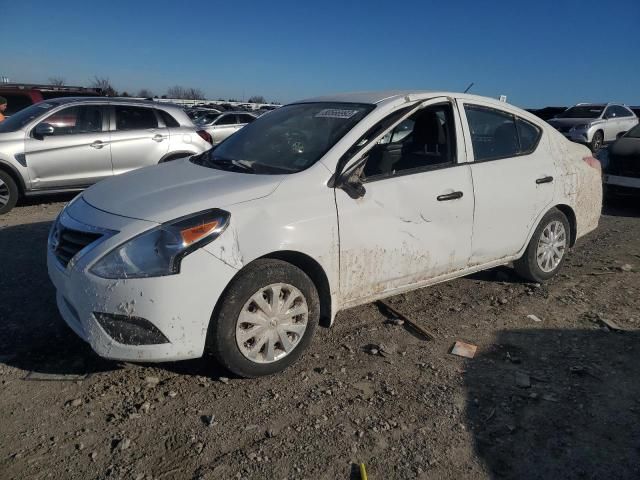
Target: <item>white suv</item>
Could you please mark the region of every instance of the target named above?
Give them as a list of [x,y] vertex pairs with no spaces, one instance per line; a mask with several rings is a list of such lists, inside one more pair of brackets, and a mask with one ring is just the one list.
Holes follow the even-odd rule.
[[638,119],[633,111],[626,106],[617,104],[593,104],[581,103],[570,108],[549,121],[549,123],[571,141],[588,145],[594,153],[598,151],[603,145],[614,141],[638,124]]
[[598,225],[602,203],[601,167],[586,147],[572,143],[535,116],[502,102],[471,95],[429,92],[381,92],[312,99],[284,106],[255,120],[214,149],[198,156],[122,175],[95,185],[69,204],[52,226],[48,246],[48,271],[56,289],[58,309],[71,328],[105,358],[135,361],[165,361],[200,357],[207,348],[234,374],[250,377],[278,372],[296,360],[310,343],[317,323],[331,324],[339,310],[511,262],[524,278],[540,283],[558,272],[571,245]]
[[197,129],[183,110],[176,106],[150,102],[101,97],[93,98],[69,98],[49,99],[20,111],[0,124],[0,215],[11,210],[20,196],[27,196],[80,190],[102,179],[134,169],[204,152],[211,147],[212,138],[206,131]]

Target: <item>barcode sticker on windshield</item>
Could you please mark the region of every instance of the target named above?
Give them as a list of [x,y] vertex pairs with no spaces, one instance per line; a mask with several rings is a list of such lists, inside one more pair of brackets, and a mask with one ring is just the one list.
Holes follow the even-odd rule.
[[350,118],[356,114],[358,110],[331,109],[324,109],[319,112],[314,116],[317,118],[333,118],[346,119]]

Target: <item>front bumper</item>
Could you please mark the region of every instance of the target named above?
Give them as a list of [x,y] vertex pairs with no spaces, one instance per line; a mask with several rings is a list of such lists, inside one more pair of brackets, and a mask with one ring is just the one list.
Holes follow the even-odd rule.
[[561,133],[568,139],[573,142],[579,143],[586,144],[590,143],[592,137],[589,133],[589,131],[583,130],[577,130],[571,131]]
[[[159,362],[202,357],[209,322],[216,303],[228,283],[237,271],[202,248],[183,258],[180,274],[151,278],[112,280],[98,277],[89,272],[91,265],[106,252],[130,237],[133,230],[145,231],[153,225],[149,222],[132,220],[102,212],[79,200],[64,212],[78,222],[118,232],[93,248],[82,251],[65,268],[49,247],[47,257],[48,273],[56,289],[58,308],[63,318],[76,334],[88,342],[100,356],[111,359],[131,361]],[[163,343],[138,345],[121,343],[109,335],[96,318],[96,313],[110,314],[117,318],[133,318],[146,320],[162,333]]]

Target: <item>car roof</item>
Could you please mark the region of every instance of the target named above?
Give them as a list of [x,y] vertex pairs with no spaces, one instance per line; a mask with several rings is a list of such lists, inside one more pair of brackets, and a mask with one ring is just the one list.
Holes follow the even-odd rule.
[[396,103],[400,100],[405,99],[405,101],[416,101],[427,100],[438,97],[449,97],[456,98],[472,102],[475,101],[487,102],[493,104],[499,108],[508,105],[513,108],[515,106],[501,101],[494,98],[448,91],[422,90],[388,90],[386,91],[374,91],[356,92],[316,97],[306,99],[292,103],[329,102],[344,103],[359,103],[380,105],[385,104]]
[[183,109],[179,106],[169,102],[157,102],[149,100],[135,99],[124,97],[106,97],[102,96],[90,97],[85,96],[81,97],[53,97],[44,101],[47,102],[52,102],[54,101],[60,105],[71,103],[85,103],[83,102],[92,103],[98,102],[105,103],[117,103],[121,104],[123,103],[144,106],[152,106],[158,108],[178,108]]

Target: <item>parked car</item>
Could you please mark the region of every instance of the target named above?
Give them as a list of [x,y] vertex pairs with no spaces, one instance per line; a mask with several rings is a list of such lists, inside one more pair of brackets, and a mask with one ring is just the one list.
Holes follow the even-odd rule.
[[73,96],[74,97],[94,97],[101,94],[101,89],[69,86],[36,85],[34,84],[0,84],[0,96],[7,98],[7,109],[4,116],[10,116],[21,110],[41,101],[56,98]]
[[628,107],[618,104],[592,104],[582,103],[568,109],[548,122],[571,141],[588,145],[593,152],[597,151],[606,143],[612,142],[639,123],[638,118]]
[[216,145],[220,143],[228,137],[239,130],[246,125],[254,121],[257,117],[252,113],[240,111],[230,111],[219,114],[215,113],[208,113],[203,115],[196,120],[197,125],[205,130],[211,135],[213,144]]
[[604,169],[605,174],[603,178],[607,194],[611,196],[633,195],[640,196],[640,125],[637,125],[611,145],[609,148],[608,161]]
[[[66,323],[102,357],[121,360],[162,362],[199,357],[208,349],[234,374],[251,377],[278,372],[294,362],[309,345],[318,323],[330,326],[339,310],[515,261],[516,272],[529,281],[542,282],[556,275],[575,241],[598,226],[602,200],[601,170],[586,147],[570,142],[543,121],[525,111],[496,100],[464,94],[398,91],[352,94],[312,99],[284,106],[254,121],[217,147],[200,155],[119,176],[93,186],[71,202],[53,224],[48,243],[48,271],[57,293],[57,305]],[[412,131],[395,142],[393,132],[409,119]]]
[[12,209],[19,197],[67,191],[78,191],[102,179],[134,169],[204,152],[211,147],[211,137],[205,130],[198,130],[178,106],[135,100],[99,98],[71,98],[50,99],[22,110],[0,124],[0,215]]
[[558,115],[565,111],[568,107],[558,107],[551,106],[538,109],[527,109],[527,111],[546,121],[548,121],[554,118]]

